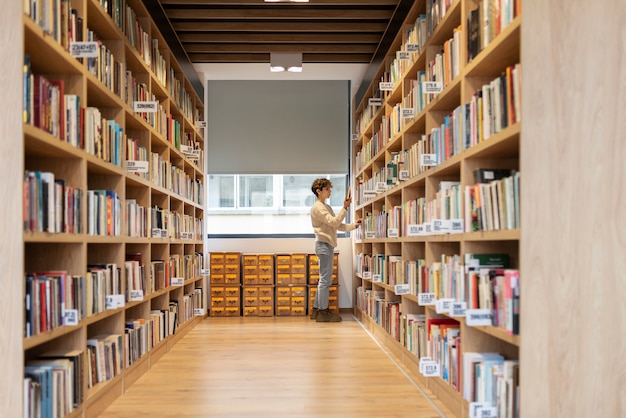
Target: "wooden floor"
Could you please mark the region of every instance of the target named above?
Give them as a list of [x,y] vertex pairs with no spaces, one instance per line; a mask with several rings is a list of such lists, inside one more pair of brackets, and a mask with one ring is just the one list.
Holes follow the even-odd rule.
[[207,318],[192,330],[102,414],[101,418],[149,416],[154,417],[239,417],[340,418],[396,417],[429,418],[445,416],[446,409],[439,403],[435,404],[425,398],[422,391],[397,364],[377,344],[351,315],[343,313],[343,323],[318,323],[302,317],[244,318]]

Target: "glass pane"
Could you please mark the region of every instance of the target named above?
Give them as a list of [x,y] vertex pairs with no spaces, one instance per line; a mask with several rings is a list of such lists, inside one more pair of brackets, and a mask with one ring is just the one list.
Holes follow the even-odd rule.
[[234,208],[235,206],[234,194],[235,182],[235,175],[210,175],[208,183],[208,208]]
[[259,208],[273,206],[273,176],[261,176],[247,175],[245,176],[239,176],[239,207],[244,208],[258,207]]
[[315,196],[310,189],[313,182],[318,176],[304,175],[285,175],[283,178],[283,199],[282,203],[284,207],[295,208],[309,207],[315,202]]

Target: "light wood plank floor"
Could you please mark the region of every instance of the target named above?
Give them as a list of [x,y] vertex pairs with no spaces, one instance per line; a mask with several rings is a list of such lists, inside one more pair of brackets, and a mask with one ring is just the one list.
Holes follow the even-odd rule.
[[447,411],[440,403],[432,404],[409,377],[377,344],[351,315],[343,313],[343,323],[319,323],[300,317],[250,318],[207,318],[192,330],[102,414],[101,418],[149,416],[154,417],[237,417],[342,418],[395,417],[432,418],[444,416]]

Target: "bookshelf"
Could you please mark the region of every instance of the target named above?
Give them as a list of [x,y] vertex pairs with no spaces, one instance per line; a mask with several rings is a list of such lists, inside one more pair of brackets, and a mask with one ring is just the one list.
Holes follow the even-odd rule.
[[[23,84],[23,200],[24,204],[22,284],[26,302],[20,307],[25,320],[22,332],[23,366],[28,369],[43,357],[65,357],[52,375],[71,376],[72,396],[65,393],[60,416],[96,416],[140,377],[207,314],[204,248],[204,157],[203,102],[190,83],[142,1],[102,2],[91,0],[36,3],[22,15],[24,67]],[[39,392],[25,382],[23,397],[26,405],[42,404]],[[46,378],[50,368],[38,367],[27,375],[34,381]],[[71,46],[82,45],[96,54],[79,57]],[[79,44],[72,41],[93,41],[89,44]],[[50,16],[50,22],[36,16]]]
[[[354,314],[368,330],[416,376],[418,381],[455,416],[470,417],[479,412],[477,402],[485,402],[503,417],[508,404],[514,408],[518,400],[505,402],[487,397],[488,390],[468,390],[483,384],[501,384],[503,388],[518,390],[520,339],[517,313],[511,308],[520,301],[513,296],[519,287],[520,251],[519,190],[521,119],[520,81],[521,10],[515,11],[516,2],[500,2],[501,14],[490,8],[490,0],[415,1],[361,103],[355,103],[354,128],[357,140],[353,143],[355,213],[365,221],[355,240]],[[472,360],[472,353],[496,353],[501,357],[495,362]],[[488,376],[481,381],[471,375],[479,370]],[[499,264],[480,255],[502,256]],[[478,110],[489,109],[484,116]],[[486,178],[475,179],[482,172]]]

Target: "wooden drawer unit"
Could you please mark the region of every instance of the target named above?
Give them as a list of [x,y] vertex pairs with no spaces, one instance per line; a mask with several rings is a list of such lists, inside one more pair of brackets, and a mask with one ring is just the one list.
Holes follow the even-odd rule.
[[274,309],[273,305],[271,306],[259,306],[258,308],[259,316],[263,317],[274,316]]
[[[319,260],[317,254],[308,254],[308,285],[317,285],[319,281]],[[334,258],[332,278],[332,284],[338,285],[338,272],[339,254],[335,252],[333,256]]]
[[[329,287],[329,308],[332,312],[337,313],[339,312],[339,305],[338,307],[339,295],[338,286],[334,285]],[[317,292],[317,286],[309,286],[308,290],[309,294],[308,299],[308,306],[309,312],[313,308],[314,304],[315,296]]]
[[[267,316],[273,316],[274,300],[274,288],[271,286],[250,286],[252,287],[243,286],[243,302],[244,316],[262,316],[263,312]],[[260,307],[269,307],[270,315],[267,315],[268,309],[261,311]],[[255,308],[255,310],[247,308]]]
[[287,285],[285,286],[276,286],[276,294],[275,303],[277,316],[297,316],[306,315],[307,299],[307,290],[306,286],[301,286]]
[[256,254],[243,254],[243,262],[244,270],[246,266],[258,266],[258,255]]
[[243,315],[244,317],[255,316],[259,316],[259,311],[257,306],[244,306],[243,311]]
[[233,252],[212,252],[210,255],[210,284],[241,284],[241,262],[242,258],[241,253]]

